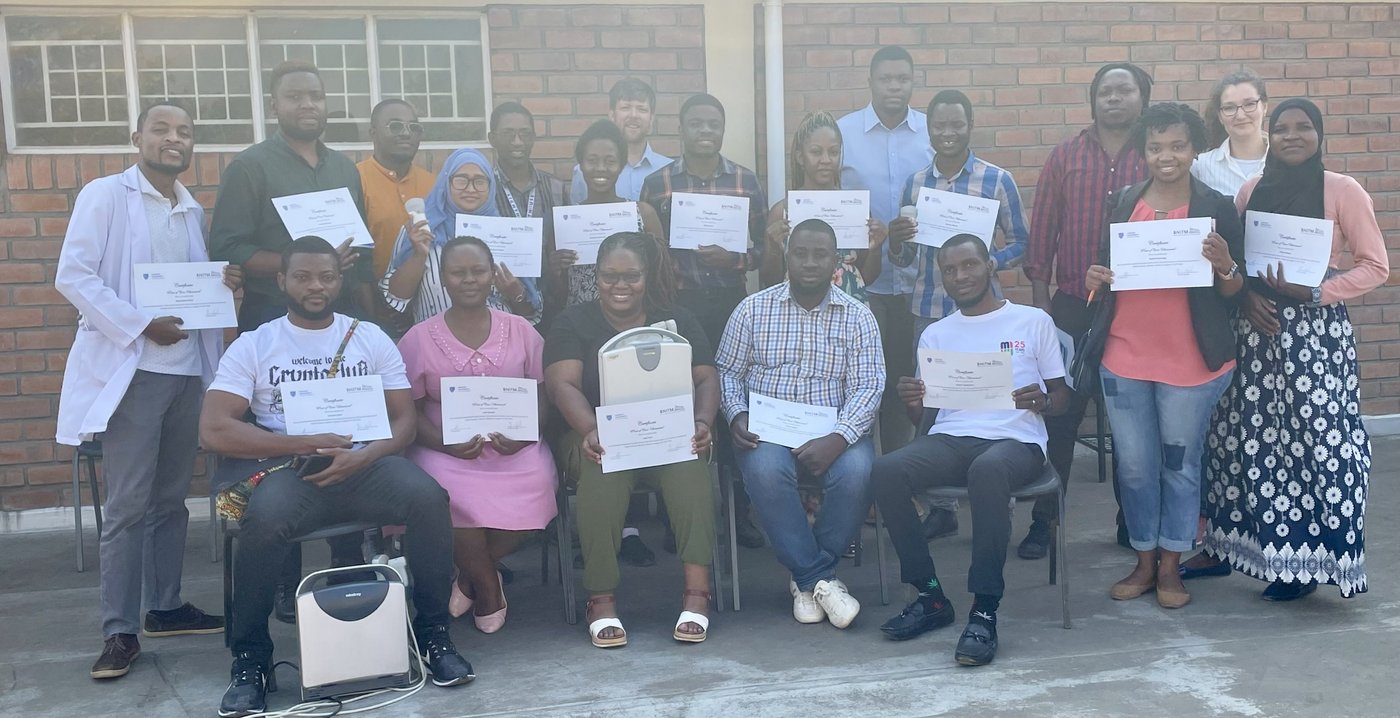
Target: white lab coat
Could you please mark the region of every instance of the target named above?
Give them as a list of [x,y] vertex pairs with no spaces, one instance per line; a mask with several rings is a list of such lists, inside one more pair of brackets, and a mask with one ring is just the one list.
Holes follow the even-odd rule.
[[[106,430],[109,420],[125,394],[136,371],[143,347],[142,332],[155,316],[134,306],[133,264],[152,262],[149,231],[140,188],[139,167],[133,166],[120,174],[103,177],[86,184],[76,199],[57,266],[55,288],[80,311],[77,333],[65,366],[55,438],[61,444],[76,445]],[[189,340],[200,344],[201,372],[205,387],[212,381],[223,346],[222,329],[191,331]],[[203,232],[203,210],[198,207],[184,214],[188,227],[190,261],[208,261]],[[177,183],[177,192],[184,193],[184,188]]]

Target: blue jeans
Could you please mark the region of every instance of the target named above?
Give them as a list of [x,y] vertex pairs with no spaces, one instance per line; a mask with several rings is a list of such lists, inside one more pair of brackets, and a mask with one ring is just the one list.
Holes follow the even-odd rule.
[[736,459],[753,506],[779,560],[789,571],[800,590],[810,591],[818,581],[833,579],[840,558],[857,533],[870,504],[868,491],[871,468],[875,458],[872,438],[867,436],[847,448],[832,464],[820,480],[823,496],[814,527],[810,526],[798,490],[799,467],[790,448],[762,441],[752,451],[735,447]]
[[1202,451],[1210,416],[1232,377],[1232,371],[1192,388],[1118,377],[1105,367],[1100,372],[1106,410],[1112,426],[1122,509],[1132,548],[1138,551],[1164,550],[1184,553],[1193,547],[1200,507],[1200,480]]

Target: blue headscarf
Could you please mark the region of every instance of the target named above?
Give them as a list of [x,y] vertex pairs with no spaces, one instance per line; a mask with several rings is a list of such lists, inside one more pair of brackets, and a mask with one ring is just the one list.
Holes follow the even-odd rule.
[[[456,230],[456,214],[465,213],[452,201],[450,183],[452,178],[464,165],[473,164],[481,168],[490,183],[485,203],[471,214],[482,216],[499,216],[497,205],[497,180],[491,164],[484,154],[475,149],[463,148],[454,152],[446,159],[431,190],[425,199],[425,214],[433,235],[433,245],[439,247],[455,237]],[[401,229],[394,248],[389,269],[396,270],[411,253],[412,243],[405,230]]]

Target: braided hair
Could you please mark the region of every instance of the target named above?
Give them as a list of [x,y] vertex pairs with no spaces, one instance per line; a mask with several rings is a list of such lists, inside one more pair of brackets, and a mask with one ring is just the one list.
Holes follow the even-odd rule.
[[[789,188],[794,189],[803,187],[805,183],[805,172],[801,163],[802,149],[816,131],[823,128],[829,128],[835,132],[838,142],[842,142],[841,132],[834,117],[826,111],[816,111],[808,114],[802,119],[795,132],[792,143],[790,157]],[[837,189],[841,188],[839,173],[837,179]]]
[[641,259],[646,282],[645,301],[648,307],[661,310],[670,309],[674,304],[676,296],[676,282],[671,265],[669,252],[657,239],[648,233],[637,231],[627,231],[612,234],[601,243],[598,250],[597,263],[601,265],[604,258],[615,252],[624,250],[633,252]]

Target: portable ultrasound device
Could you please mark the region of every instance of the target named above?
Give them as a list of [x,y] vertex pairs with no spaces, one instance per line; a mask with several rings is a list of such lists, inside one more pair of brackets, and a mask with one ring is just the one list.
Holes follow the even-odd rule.
[[[298,586],[295,599],[300,651],[300,671],[304,701],[388,688],[403,688],[412,684],[407,597],[403,579],[396,570],[386,565],[370,564],[323,570],[308,575]],[[375,580],[362,580],[326,586],[327,578],[351,573],[375,573]]]
[[691,348],[688,341],[678,333],[657,327],[637,327],[620,333],[599,348],[600,393],[603,406],[669,397],[690,393],[692,385]]

